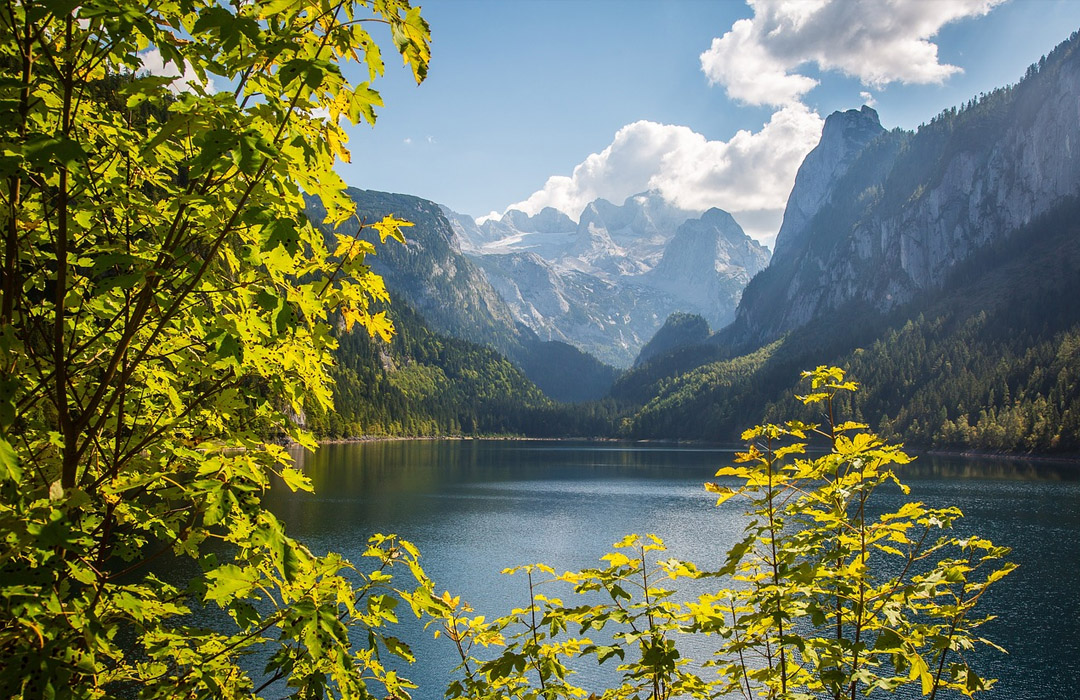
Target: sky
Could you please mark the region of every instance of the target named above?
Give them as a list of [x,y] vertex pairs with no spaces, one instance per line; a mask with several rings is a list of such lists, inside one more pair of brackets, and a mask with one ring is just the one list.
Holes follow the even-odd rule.
[[475,217],[498,216],[511,207],[534,213],[550,205],[576,219],[587,203],[600,196],[617,203],[641,191],[656,189],[671,203],[696,211],[715,206],[729,211],[751,236],[771,247],[800,162],[819,140],[824,118],[834,111],[872,105],[886,128],[914,129],[949,107],[1019,79],[1028,66],[1080,28],[1080,1],[1068,0],[755,0],[744,4],[733,0],[428,0],[421,5],[432,32],[432,60],[427,80],[418,87],[396,60],[387,60],[387,74],[375,83],[385,102],[375,127],[350,127],[351,164],[341,166],[341,174],[351,186],[418,195]]

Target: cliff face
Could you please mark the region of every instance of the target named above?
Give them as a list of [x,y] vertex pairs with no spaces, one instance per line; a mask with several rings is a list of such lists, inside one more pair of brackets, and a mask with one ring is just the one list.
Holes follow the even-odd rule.
[[774,255],[782,258],[799,246],[809,231],[809,224],[828,200],[839,179],[844,175],[866,145],[884,131],[875,109],[865,106],[860,109],[834,113],[826,119],[819,144],[808,154],[800,167],[786,207],[783,222],[776,239]]
[[914,133],[881,130],[871,109],[834,114],[827,120],[821,142],[800,168],[770,266],[746,288],[733,325],[724,331],[724,340],[742,348],[764,342],[852,302],[884,311],[909,300],[915,292],[940,285],[954,266],[984,246],[1004,238],[1080,192],[1080,160],[1073,151],[1080,148],[1080,51],[1075,37],[1059,47],[1018,85],[994,91],[958,109],[948,110]]
[[[893,260],[902,267],[917,287],[932,286],[948,268],[973,250],[1024,225],[1055,207],[1066,197],[1080,193],[1080,129],[1080,52],[1069,46],[1069,53],[1047,71],[1034,75],[1009,92],[971,109],[970,123],[962,123],[963,113],[954,118],[958,123],[947,143],[948,155],[937,162],[936,172],[927,173],[928,187],[912,192],[910,206],[894,207],[877,230],[870,229],[862,235],[879,238]],[[997,137],[980,143],[979,131],[984,128],[998,132]]]

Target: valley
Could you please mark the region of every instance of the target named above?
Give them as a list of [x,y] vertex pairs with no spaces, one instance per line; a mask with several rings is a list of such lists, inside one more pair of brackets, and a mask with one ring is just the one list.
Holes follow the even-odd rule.
[[[750,239],[727,212],[681,210],[656,192],[644,192],[616,205],[600,198],[588,204],[578,222],[552,208],[531,216],[517,210],[480,222],[418,197],[350,190],[364,221],[392,212],[416,222],[405,245],[381,244],[370,265],[387,281],[402,335],[382,351],[380,341],[358,336],[342,340],[341,366],[388,354],[395,359],[369,368],[368,393],[339,388],[338,413],[352,416],[327,434],[471,434],[730,441],[766,407],[766,415],[791,415],[800,371],[822,364],[838,364],[870,388],[852,408],[858,416],[917,446],[947,449],[1073,454],[1080,449],[1080,353],[1080,243],[1080,161],[1071,151],[1080,141],[1080,52],[1075,34],[1029,70],[1025,79],[946,110],[916,131],[885,130],[871,107],[834,113],[825,120],[822,137],[799,168],[773,252]],[[436,394],[456,397],[435,422],[402,423],[406,396],[415,397],[410,412]],[[361,404],[388,400],[379,386],[402,392],[401,409],[388,421],[358,419]],[[472,360],[448,359],[449,348],[466,348]],[[409,377],[422,377],[425,389],[411,388]],[[447,371],[463,361],[472,371]]]

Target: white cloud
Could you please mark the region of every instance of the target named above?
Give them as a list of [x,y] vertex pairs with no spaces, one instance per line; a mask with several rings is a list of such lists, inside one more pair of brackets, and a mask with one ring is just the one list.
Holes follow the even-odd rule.
[[804,94],[816,86],[819,82],[806,76],[789,74],[784,63],[770,55],[766,46],[758,35],[758,27],[753,20],[738,20],[723,37],[714,39],[709,50],[701,55],[702,67],[709,79],[710,83],[724,85],[730,98],[754,105],[784,105],[798,102]]
[[818,115],[799,103],[777,111],[758,132],[738,131],[729,141],[712,141],[686,127],[639,120],[620,129],[605,150],[590,155],[567,176],[551,176],[543,187],[525,200],[508,207],[534,214],[549,205],[576,219],[585,206],[598,197],[619,203],[632,194],[650,189],[659,191],[669,202],[688,209],[702,210],[715,206],[732,213],[745,226],[748,234],[769,245],[775,237],[799,164],[819,140],[823,122]]
[[814,63],[822,70],[837,70],[860,80],[865,85],[879,88],[891,82],[914,83],[939,83],[962,69],[938,61],[938,46],[930,41],[944,25],[960,19],[984,15],[1006,0],[808,0],[796,3],[790,0],[748,0],[754,11],[754,18],[738,20],[724,36],[714,39],[710,48],[700,55],[701,65],[711,83],[722,85],[730,97],[748,104],[783,106],[799,101],[818,81],[793,71],[803,64]]
[[408,146],[408,145],[412,145],[413,141],[411,137],[408,137],[404,138],[403,143]]
[[[938,46],[930,41],[948,22],[983,15],[1005,0],[747,0],[755,12],[752,18],[737,21],[700,56],[701,66],[711,83],[723,86],[729,97],[747,104],[772,106],[778,109],[759,131],[739,131],[727,141],[712,141],[686,127],[638,121],[619,129],[610,145],[577,165],[570,176],[551,176],[542,188],[523,201],[509,206],[533,214],[550,205],[576,219],[586,204],[600,197],[619,203],[629,195],[649,189],[657,190],[670,202],[692,210],[716,206],[731,212],[751,237],[772,246],[799,165],[819,139],[824,120],[802,102],[819,81],[796,71],[801,66],[815,63],[820,71],[837,71],[856,78],[869,88],[880,89],[890,83],[939,83],[962,69],[938,61]],[[859,93],[864,103],[873,107],[875,97],[869,90]]]
[[[174,63],[165,64],[160,52],[156,47],[139,54],[143,70],[155,76],[178,78],[169,85],[173,92],[178,93],[192,90],[192,84],[200,84],[201,82],[193,69],[189,66],[185,65],[182,73]],[[215,92],[213,80],[208,77],[204,86],[207,92]]]
[[862,91],[860,94],[860,98],[865,105],[873,108],[876,104],[876,100],[870,92],[866,91]]

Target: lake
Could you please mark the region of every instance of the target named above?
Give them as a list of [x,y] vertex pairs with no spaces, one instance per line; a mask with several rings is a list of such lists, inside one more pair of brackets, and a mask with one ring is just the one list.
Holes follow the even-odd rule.
[[[273,489],[264,501],[287,524],[288,532],[318,553],[336,549],[357,563],[370,533],[395,533],[414,542],[423,554],[423,566],[439,587],[458,595],[491,618],[528,603],[525,578],[500,575],[502,568],[541,561],[561,570],[596,566],[612,544],[628,533],[654,533],[666,540],[669,556],[692,561],[702,567],[716,567],[742,532],[741,504],[734,500],[719,508],[701,486],[720,467],[730,464],[733,450],[636,444],[535,441],[441,440],[327,444],[315,454],[297,454],[298,462],[314,482],[316,494],[291,493],[283,487]],[[1008,649],[1010,655],[990,654],[976,666],[981,675],[1001,679],[994,690],[980,697],[1002,700],[1057,700],[1076,696],[1080,667],[1080,465],[994,459],[923,456],[901,474],[913,492],[904,500],[920,500],[932,506],[957,505],[966,514],[956,530],[975,533],[1014,549],[1011,559],[1021,566],[985,597],[986,610],[999,616],[983,628],[983,634]],[[422,686],[412,694],[418,700],[440,699],[457,655],[445,639],[433,640],[430,633],[412,628],[409,639],[422,662],[401,671]],[[886,494],[884,508],[898,508],[902,497],[898,490]],[[692,649],[699,658],[708,654],[708,649]],[[602,676],[584,679],[602,684]]]

